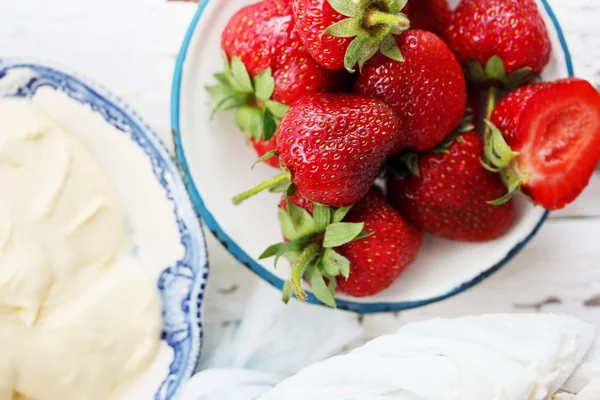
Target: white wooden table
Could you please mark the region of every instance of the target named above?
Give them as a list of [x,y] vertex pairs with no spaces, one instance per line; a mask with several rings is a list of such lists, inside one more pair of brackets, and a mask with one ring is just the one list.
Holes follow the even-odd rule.
[[[0,57],[13,56],[33,57],[60,63],[101,83],[119,95],[139,112],[171,148],[169,101],[172,72],[181,39],[195,10],[195,4],[187,2],[168,2],[164,0],[106,0],[99,2],[72,0],[0,0]],[[567,209],[554,215],[528,247],[512,262],[491,278],[473,289],[444,302],[399,314],[356,317],[357,322],[365,325],[365,338],[393,331],[406,322],[437,316],[453,316],[471,313],[528,311],[565,312],[600,325],[600,174],[596,174],[582,197]],[[227,253],[211,235],[207,234],[211,267],[211,272],[205,309],[206,339],[208,345],[226,328],[239,320],[249,293],[258,285],[265,285]],[[549,0],[563,26],[573,57],[577,75],[600,85],[600,23],[600,3],[595,0]]]

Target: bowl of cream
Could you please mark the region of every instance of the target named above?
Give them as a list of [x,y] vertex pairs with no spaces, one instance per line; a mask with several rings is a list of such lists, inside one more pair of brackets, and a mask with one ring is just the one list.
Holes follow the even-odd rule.
[[195,368],[201,345],[201,303],[208,270],[204,238],[176,166],[157,137],[130,108],[100,86],[63,69],[25,60],[0,59],[0,231],[0,400],[51,400],[174,399]]

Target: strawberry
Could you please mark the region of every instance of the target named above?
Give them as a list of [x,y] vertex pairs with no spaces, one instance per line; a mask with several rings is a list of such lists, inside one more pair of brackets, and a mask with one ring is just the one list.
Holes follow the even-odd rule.
[[292,276],[284,288],[284,301],[288,301],[292,290],[301,301],[307,298],[301,284],[302,277],[309,283],[316,297],[325,304],[335,307],[335,290],[357,297],[374,295],[389,287],[416,258],[422,243],[423,233],[405,221],[396,210],[391,207],[378,189],[372,188],[355,206],[335,209],[312,203],[298,194],[288,197],[283,197],[280,204],[279,217],[284,238],[284,242],[269,247],[260,257],[262,259],[275,256],[275,263],[282,256],[289,258],[293,264]]
[[[261,139],[257,141],[253,138],[251,139],[251,143],[257,154],[260,159],[266,156],[271,152],[276,150],[276,142],[274,137],[269,140],[265,142]],[[280,168],[279,160],[275,157],[269,157],[264,160],[265,163],[271,166],[276,168]]]
[[516,87],[532,74],[539,74],[550,60],[551,45],[546,26],[539,12],[535,0],[462,0],[457,8],[452,14],[444,35],[447,42],[463,65],[468,67],[470,78],[477,83],[482,83],[491,79],[502,82],[509,89]]
[[446,146],[435,152],[422,153],[418,159],[418,168],[419,176],[414,175],[402,177],[390,175],[387,182],[387,190],[390,201],[406,217],[417,226],[436,235],[453,240],[475,242],[489,241],[499,237],[509,228],[514,216],[513,202],[508,202],[499,207],[488,203],[505,193],[504,185],[497,175],[485,170],[480,161],[483,150],[483,142],[479,134],[472,130],[458,134],[457,138],[450,138]]
[[238,204],[260,191],[277,186],[290,179],[296,189],[306,198],[324,205],[338,207],[352,205],[365,195],[373,184],[385,159],[399,148],[398,126],[396,116],[389,106],[378,100],[350,94],[319,94],[313,93],[302,98],[291,106],[283,118],[276,134],[278,158],[284,168],[285,172],[234,198],[234,203]]
[[417,257],[423,240],[423,233],[417,228],[408,223],[384,198],[379,191],[372,189],[367,195],[352,208],[344,220],[350,223],[364,222],[364,231],[371,235],[365,238],[342,245],[338,250],[340,254],[348,259],[350,263],[350,275],[348,280],[337,278],[337,287],[340,292],[359,297],[374,295],[389,287]]
[[398,37],[396,41],[405,58],[405,62],[399,62],[377,55],[365,65],[355,85],[355,93],[380,99],[390,105],[398,116],[400,127],[401,145],[416,151],[422,151],[432,148],[438,144],[458,126],[464,115],[467,100],[465,80],[460,65],[446,44],[433,33],[419,30],[409,30]]
[[521,192],[530,197],[534,203],[549,210],[560,209],[576,199],[587,185],[600,158],[600,96],[591,84],[581,79],[572,78],[552,82],[548,82],[527,86],[514,91],[501,101],[494,111],[489,125],[491,129],[486,139],[486,161],[492,170],[500,171],[503,178],[510,192],[497,202],[501,203],[510,198],[514,193]]
[[393,39],[394,36],[409,28],[409,22],[406,15],[409,9],[405,8],[408,0],[389,0],[383,1],[361,0],[292,0],[294,18],[302,41],[307,50],[319,64],[326,68],[334,70],[346,69],[353,72],[356,64],[360,67],[372,56],[379,51],[386,56],[396,60],[401,60],[402,56]]
[[[314,212],[315,203],[309,200],[302,196],[298,192],[288,197],[284,195],[281,197],[279,205],[282,208],[288,213],[288,201],[292,203],[292,204],[305,210],[312,216]],[[289,240],[289,238],[285,237],[285,231],[284,233],[284,239]]]
[[442,37],[451,17],[451,11],[447,0],[414,0],[410,2],[410,20],[411,28],[428,31],[432,32],[441,37]]
[[476,131],[481,132],[485,129],[483,122],[483,120],[486,116],[484,115],[486,111],[485,108],[486,104],[484,103],[485,99],[484,95],[485,92],[480,91],[471,85],[467,85],[467,108],[464,114],[469,117],[474,126]]
[[344,77],[336,72],[327,70],[318,65],[303,47],[292,19],[292,11],[288,0],[265,0],[242,8],[230,19],[223,32],[221,44],[226,60],[225,73],[216,74],[219,85],[206,87],[213,100],[213,112],[237,108],[236,123],[254,142],[268,141],[272,137],[281,118],[290,104],[306,93],[324,91],[337,88]]

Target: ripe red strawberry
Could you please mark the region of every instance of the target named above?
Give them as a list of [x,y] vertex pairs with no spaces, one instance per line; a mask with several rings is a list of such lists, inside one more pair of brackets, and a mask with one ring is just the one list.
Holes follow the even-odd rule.
[[298,28],[301,39],[308,51],[319,64],[328,69],[337,70],[345,69],[353,71],[357,63],[361,66],[373,55],[379,51],[386,56],[398,60],[402,59],[392,37],[409,28],[409,22],[406,16],[409,10],[406,6],[407,0],[366,1],[344,0],[291,0],[296,24]]
[[513,219],[514,213],[512,202],[508,202],[499,207],[488,203],[505,193],[505,188],[498,176],[484,169],[480,161],[483,151],[483,143],[479,134],[472,130],[461,134],[456,138],[451,140],[446,150],[441,152],[433,152],[421,154],[418,159],[419,176],[396,177],[390,174],[387,184],[388,195],[391,203],[405,216],[417,226],[436,235],[454,240],[474,242],[488,241],[499,237],[507,230]]
[[289,178],[301,194],[312,201],[328,206],[341,207],[354,204],[367,193],[374,182],[384,161],[398,146],[398,127],[396,115],[386,104],[378,100],[350,94],[309,94],[295,103],[284,116],[276,134],[278,157],[285,169],[284,173],[250,190],[235,197],[233,201],[237,204],[263,190],[278,185]]
[[355,87],[355,93],[366,96],[377,98],[387,103],[398,115],[400,127],[401,145],[412,150],[421,151],[433,148],[452,132],[460,123],[464,115],[467,98],[465,81],[461,67],[447,45],[433,33],[419,30],[410,30],[400,35],[396,40],[405,58],[405,62],[399,62],[377,55],[365,65]]
[[265,0],[242,8],[230,19],[222,34],[222,47],[229,59],[235,56],[239,57],[246,68],[251,77],[255,77],[262,72],[270,68],[275,81],[275,85],[272,95],[272,100],[289,105],[307,92],[327,90],[337,84],[336,73],[321,68],[310,56],[302,44],[292,19],[292,11],[288,0]]
[[432,32],[441,37],[442,37],[451,17],[451,11],[447,0],[412,0],[410,3],[410,24],[412,29],[418,29]]
[[[251,140],[252,145],[256,152],[259,158],[263,157],[268,153],[272,151],[276,151],[276,147],[277,148],[275,139],[274,137],[269,140],[265,142],[261,139],[257,142],[253,137]],[[275,157],[271,157],[264,160],[265,163],[271,166],[276,168],[280,168],[279,160]]]
[[487,100],[484,96],[485,92],[480,91],[468,84],[467,89],[467,109],[464,114],[470,118],[470,122],[474,125],[476,131],[481,132],[485,131],[485,126],[483,120],[486,116],[486,106],[485,101]]
[[351,209],[344,221],[352,223],[364,222],[364,231],[372,235],[365,238],[345,244],[339,248],[338,252],[350,261],[350,277],[346,280],[338,276],[337,283],[338,291],[357,297],[370,296],[378,293],[392,285],[405,269],[416,259],[423,240],[423,233],[418,229],[407,222],[385,199],[378,190],[372,189],[369,193]]
[[594,170],[600,159],[600,94],[586,81],[574,78],[542,83],[521,88],[510,94],[497,106],[492,115],[491,122],[492,129],[486,144],[486,159],[489,165],[500,170],[509,190],[509,194],[502,200],[510,198],[513,193],[521,191],[532,198],[533,202],[549,210],[559,209],[576,199],[587,185]]
[[303,47],[292,19],[292,11],[288,0],[265,0],[242,8],[229,20],[222,34],[221,45],[226,57],[226,72],[215,75],[220,84],[207,88],[213,100],[213,112],[237,108],[236,122],[240,129],[256,142],[267,141],[272,137],[281,118],[289,105],[306,93],[324,91],[337,88],[344,76],[336,72],[327,70],[318,65]]
[[292,277],[284,290],[284,301],[288,299],[293,289],[299,299],[305,300],[306,296],[301,284],[302,277],[309,283],[316,297],[326,304],[335,307],[334,294],[336,290],[356,297],[362,297],[376,294],[389,287],[416,258],[423,240],[423,233],[408,223],[388,203],[378,189],[373,188],[353,207],[334,209],[315,204],[297,194],[281,200],[279,214],[280,222],[285,242],[269,247],[260,258],[276,256],[276,264],[279,257],[287,256],[293,263]]
[[546,27],[537,7],[535,0],[462,0],[458,7],[453,13],[444,35],[445,39],[463,65],[469,65],[469,71],[472,79],[479,83],[492,79],[503,82],[507,88],[517,87],[530,73],[539,74],[548,63],[551,51],[551,45]]
[[[309,200],[302,196],[298,193],[296,193],[291,196],[287,196],[283,195],[280,200],[279,206],[287,212],[288,210],[288,201],[296,206],[301,208],[305,210],[312,216],[314,211],[315,203]],[[284,234],[284,239],[288,239]]]

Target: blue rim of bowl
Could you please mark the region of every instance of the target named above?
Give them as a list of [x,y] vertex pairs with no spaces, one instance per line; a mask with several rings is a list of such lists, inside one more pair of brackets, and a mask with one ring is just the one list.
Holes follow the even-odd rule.
[[[94,81],[58,64],[30,58],[0,58],[0,71],[13,68],[27,68],[67,80],[75,85],[72,94],[69,88],[70,84],[54,88],[62,91],[74,100],[84,104],[92,104],[73,95],[82,89],[128,119],[131,127],[135,127],[145,140],[139,142],[134,136],[134,132],[112,123],[108,113],[101,115],[107,122],[130,136],[152,161],[152,169],[173,205],[173,211],[177,221],[182,244],[186,249],[184,258],[177,261],[176,265],[168,266],[161,272],[158,287],[164,279],[173,282],[179,280],[190,281],[190,270],[194,279],[184,293],[185,298],[180,301],[181,312],[186,312],[190,319],[197,318],[196,324],[186,322],[186,326],[168,326],[168,330],[163,327],[163,338],[174,351],[174,358],[169,367],[168,375],[161,383],[159,390],[155,395],[155,399],[169,400],[174,398],[181,392],[184,382],[191,377],[199,360],[203,339],[202,306],[208,274],[208,257],[204,234],[192,204],[187,202],[189,198],[183,179],[179,179],[178,163],[169,153],[161,140],[156,134],[131,107],[103,86]],[[33,93],[40,87],[47,86],[53,87],[53,80],[46,77],[34,85],[31,80],[27,85],[35,86]],[[162,287],[160,295],[166,295],[167,289]],[[189,337],[189,345],[181,345]],[[92,107],[95,112],[107,111]],[[183,337],[185,331],[189,336]]]
[[[284,281],[270,272],[241,249],[222,229],[206,206],[193,180],[183,148],[180,128],[181,92],[184,66],[192,39],[197,26],[210,0],[201,0],[195,14],[192,19],[184,38],[177,60],[173,78],[171,98],[171,123],[176,155],[177,159],[180,164],[194,207],[208,229],[235,258],[277,289],[282,290]],[[387,312],[397,312],[419,307],[447,299],[464,291],[476,285],[492,275],[509,262],[519,253],[536,234],[549,216],[549,212],[545,212],[529,235],[511,249],[503,259],[475,277],[442,295],[418,301],[367,303],[354,302],[348,300],[336,299],[338,308],[363,314]],[[547,13],[555,27],[564,55],[569,76],[574,76],[572,60],[564,34],[554,12],[546,0],[541,0]],[[316,299],[312,293],[308,293],[308,303],[323,305]]]

